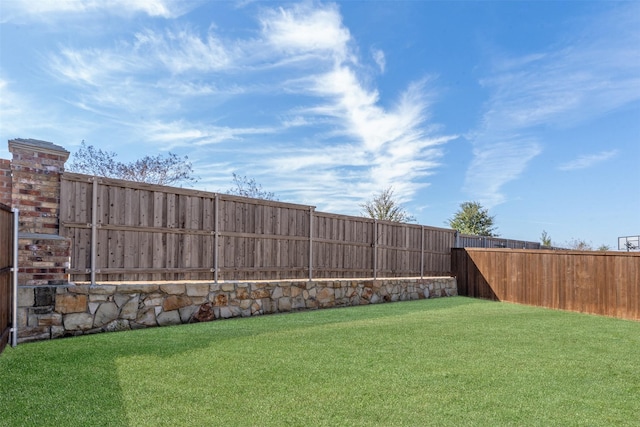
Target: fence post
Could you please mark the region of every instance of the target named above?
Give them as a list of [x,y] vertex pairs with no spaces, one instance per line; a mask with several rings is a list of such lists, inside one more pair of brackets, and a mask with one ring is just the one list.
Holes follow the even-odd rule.
[[377,277],[377,254],[378,232],[378,223],[376,219],[375,218],[373,223],[374,227],[374,231],[373,236],[374,240],[373,245],[373,279],[375,280]]
[[217,285],[218,281],[218,258],[219,234],[219,197],[218,193],[215,193],[214,198],[214,216],[215,214],[214,223],[214,249],[213,254],[214,258],[213,262],[214,274],[214,281]]
[[11,347],[17,347],[18,331],[18,317],[17,313],[18,309],[18,274],[19,270],[18,245],[19,219],[19,209],[15,208],[12,208],[13,216],[13,258],[12,262],[13,266],[11,269],[12,273],[12,289],[13,293],[12,310],[12,328]]
[[97,240],[97,203],[98,183],[98,179],[95,175],[92,178],[92,193],[91,234],[91,257],[90,261],[91,265],[90,281],[92,286],[96,285],[96,262]]
[[460,246],[460,238],[459,233],[456,229],[454,234],[455,238],[455,242],[454,244],[456,248],[459,248]]
[[424,237],[425,227],[421,225],[421,257],[420,274],[421,280],[424,276],[424,243],[425,238]]
[[313,281],[313,219],[314,207],[310,205],[309,210],[309,261],[308,259],[309,267],[309,281]]

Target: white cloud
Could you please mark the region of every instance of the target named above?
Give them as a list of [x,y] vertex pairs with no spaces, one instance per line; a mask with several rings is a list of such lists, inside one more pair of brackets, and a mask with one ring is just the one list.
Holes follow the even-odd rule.
[[494,75],[481,81],[484,87],[491,92],[480,126],[469,137],[473,145],[474,157],[466,173],[465,189],[475,199],[484,198],[494,205],[506,201],[502,188],[505,184],[521,176],[529,161],[541,152],[542,144],[533,135],[539,126],[570,127],[640,100],[640,62],[637,57],[640,43],[640,21],[637,6],[631,5],[631,12],[625,8],[617,9],[611,14],[620,17],[614,20],[611,16],[600,17],[601,21],[584,23],[585,29],[563,45],[544,52],[498,61]]
[[589,168],[597,164],[601,163],[610,159],[614,157],[618,154],[618,150],[609,150],[611,151],[606,151],[595,154],[586,155],[582,155],[577,158],[573,160],[560,165],[557,169],[564,171],[569,171]]
[[290,9],[281,8],[274,10],[269,10],[261,17],[262,33],[266,41],[276,49],[288,55],[297,55],[303,53],[329,53],[338,61],[345,61],[348,55],[347,45],[351,38],[348,29],[342,25],[342,18],[336,5],[330,5],[314,8],[307,3],[293,5]]
[[[441,146],[454,137],[434,135],[434,128],[428,124],[432,82],[426,79],[410,84],[391,107],[381,107],[380,97],[365,68],[359,65],[356,46],[343,22],[337,6],[304,3],[276,9],[260,9],[258,38],[231,39],[213,31],[214,24],[203,34],[197,28],[141,29],[127,40],[116,40],[108,47],[77,49],[67,46],[51,57],[49,68],[56,77],[80,89],[71,93],[69,103],[109,118],[135,133],[139,140],[167,149],[189,146],[198,147],[235,143],[257,154],[242,159],[250,169],[260,171],[299,200],[315,190],[314,201],[342,211],[355,206],[373,193],[391,185],[400,199],[408,199],[425,184],[423,179],[433,173],[442,154]],[[258,117],[249,115],[250,107],[238,118],[217,106],[234,97],[266,97],[275,95],[293,100],[304,98],[304,102],[269,108]],[[382,71],[386,66],[384,52],[377,50],[372,53]],[[288,176],[306,169],[314,171],[291,183]],[[295,136],[309,129],[303,142]],[[278,146],[276,154],[265,145]],[[188,118],[194,112],[202,119]]]
[[380,72],[384,73],[385,72],[386,64],[386,60],[385,55],[383,51],[378,49],[372,49],[371,53],[374,60],[377,65],[378,65]]
[[26,19],[42,21],[49,21],[53,19],[67,19],[77,15],[85,15],[95,13],[108,13],[113,15],[124,16],[140,13],[153,17],[170,18],[175,18],[183,14],[195,5],[193,1],[187,2],[182,2],[178,0],[60,0],[50,1],[44,0],[22,1],[17,0],[3,2],[3,22],[8,22],[14,20],[22,21]]

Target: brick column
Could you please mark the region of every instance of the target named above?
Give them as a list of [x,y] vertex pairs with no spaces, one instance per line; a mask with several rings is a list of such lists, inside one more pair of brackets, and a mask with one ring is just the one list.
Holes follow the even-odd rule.
[[12,194],[11,161],[4,159],[0,159],[0,203],[1,203],[7,206],[12,206]]
[[12,206],[19,209],[19,271],[18,280],[20,285],[40,285],[64,283],[67,277],[65,270],[68,266],[71,241],[59,235],[60,189],[60,177],[64,169],[64,165],[69,156],[69,152],[59,146],[49,142],[30,139],[16,139],[8,141],[9,151],[14,155],[11,163],[12,181]]

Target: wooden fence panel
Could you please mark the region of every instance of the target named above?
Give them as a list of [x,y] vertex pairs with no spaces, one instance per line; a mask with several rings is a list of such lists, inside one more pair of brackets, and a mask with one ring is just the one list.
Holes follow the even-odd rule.
[[520,303],[558,309],[640,320],[640,253],[521,250],[468,248],[464,249],[454,248],[452,252],[452,271],[457,278],[459,295]]
[[373,273],[374,222],[372,219],[337,215],[328,213],[314,212],[312,236],[313,242],[313,276],[319,278],[343,277],[347,278],[362,277],[371,277]]
[[454,230],[449,230],[317,212],[308,206],[254,199],[206,192],[65,173],[62,177],[61,194],[61,235],[72,239],[71,276],[74,281],[90,281],[93,275],[97,281],[206,280],[246,280],[351,277],[379,277],[445,275],[450,271],[449,250],[454,242]]

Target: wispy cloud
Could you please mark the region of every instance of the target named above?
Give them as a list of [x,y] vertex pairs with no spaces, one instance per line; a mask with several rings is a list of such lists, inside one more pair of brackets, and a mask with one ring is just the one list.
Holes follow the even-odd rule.
[[557,169],[564,171],[570,171],[589,168],[593,166],[606,161],[614,157],[618,154],[618,150],[611,150],[594,154],[586,155],[582,155],[575,159],[571,161],[561,164]]
[[[350,211],[372,193],[391,185],[400,199],[408,201],[418,188],[425,187],[424,178],[435,171],[442,155],[441,146],[454,137],[438,135],[429,123],[433,81],[426,79],[410,83],[394,105],[385,108],[366,68],[359,64],[358,49],[336,5],[302,3],[283,8],[260,8],[258,38],[232,39],[215,33],[212,26],[203,34],[196,28],[138,31],[129,40],[116,40],[111,47],[75,49],[66,45],[50,58],[49,68],[56,77],[81,89],[73,103],[81,108],[107,115],[120,113],[119,121],[146,142],[167,149],[188,145],[202,147],[212,144],[242,144],[243,149],[266,154],[243,160],[246,167],[264,173],[273,187],[300,200],[313,191],[315,204],[330,199],[331,208]],[[316,100],[314,105],[289,103],[257,117],[260,122],[247,125],[247,118],[231,117],[226,111],[216,109],[222,99],[256,96],[303,97]],[[374,50],[374,59],[383,72],[385,65],[384,53]],[[210,119],[188,120],[186,113],[196,111]],[[296,137],[299,129],[308,130],[304,147]],[[306,175],[299,172],[312,165],[315,173]],[[303,177],[291,183],[290,174],[294,171]],[[277,153],[264,146],[267,140],[277,148]],[[251,120],[249,108],[242,112]],[[216,76],[216,84],[211,83],[211,76]]]
[[53,19],[66,19],[73,18],[73,15],[85,15],[95,13],[107,13],[120,16],[125,16],[137,13],[143,13],[151,17],[172,18],[179,17],[195,5],[193,1],[185,2],[178,0],[58,0],[54,1],[37,0],[33,1],[11,1],[3,2],[3,8],[4,22],[15,20],[26,20],[49,21]]
[[[466,174],[465,189],[473,198],[483,201],[489,206],[504,202],[506,198],[502,188],[507,183],[519,177],[530,161],[543,150],[543,142],[533,137],[533,130],[541,126],[570,127],[596,117],[640,99],[640,62],[637,56],[637,47],[640,43],[640,11],[635,3],[616,9],[596,22],[584,22],[584,29],[576,31],[576,36],[550,50],[517,58],[507,58],[496,62],[494,74],[480,82],[492,93],[486,105],[481,125],[468,136],[473,145],[474,158]],[[507,171],[497,172],[498,167]]]

